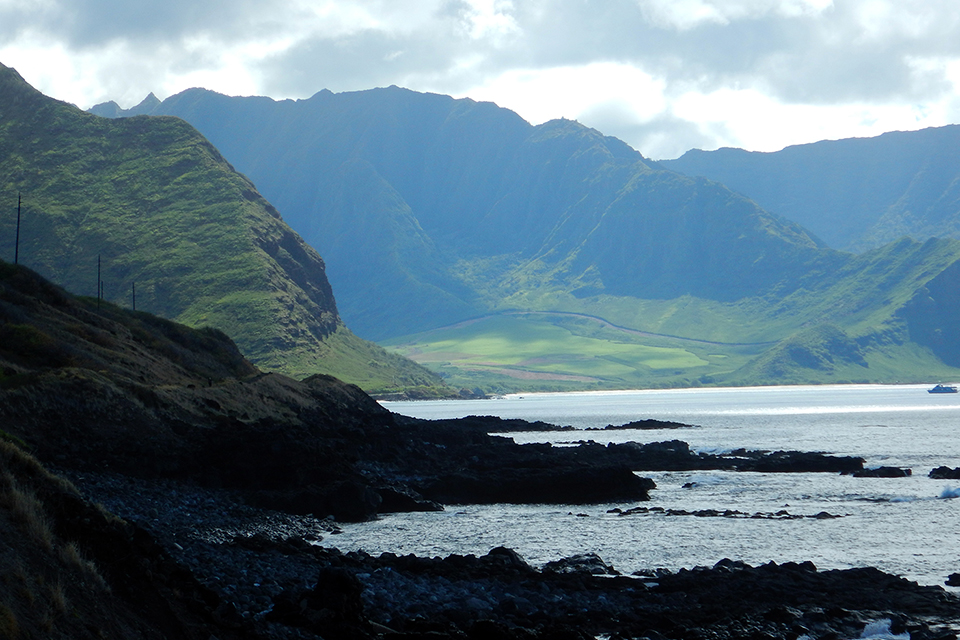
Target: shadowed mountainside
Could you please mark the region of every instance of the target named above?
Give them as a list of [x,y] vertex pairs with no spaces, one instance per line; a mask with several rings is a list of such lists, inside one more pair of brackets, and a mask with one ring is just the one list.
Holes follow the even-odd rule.
[[[767,213],[723,187],[659,169],[621,141],[564,119],[533,127],[512,112],[492,104],[390,88],[352,93],[321,92],[307,100],[276,102],[267,98],[233,98],[195,88],[138,111],[181,116],[199,129],[284,212],[291,225],[325,256],[345,319],[363,336],[380,339],[438,326],[474,316],[495,298],[525,286],[558,286],[582,296],[600,294],[667,299],[686,294],[724,300],[753,295],[783,278],[783,272],[817,256],[817,244],[799,226]],[[115,116],[118,112],[99,106],[92,112]]]
[[762,206],[801,224],[834,248],[857,251],[871,249],[907,236],[923,241],[931,237],[960,238],[960,126],[951,125],[908,132],[890,132],[873,138],[847,139],[792,146],[777,152],[763,153],[726,148],[708,152],[691,150],[678,159],[661,161],[662,166],[693,176],[703,176],[720,182],[754,200]]

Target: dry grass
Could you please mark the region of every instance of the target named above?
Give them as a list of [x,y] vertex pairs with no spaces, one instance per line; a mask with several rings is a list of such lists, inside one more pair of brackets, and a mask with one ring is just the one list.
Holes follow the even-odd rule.
[[23,450],[14,442],[0,439],[0,467],[18,477],[28,479],[32,482],[40,482],[47,483],[61,490],[75,494],[80,494],[75,486],[65,478],[49,472],[37,459]]
[[55,584],[50,585],[49,589],[50,593],[50,601],[52,606],[55,611],[61,614],[65,614],[68,610],[69,604],[63,584],[59,579]]
[[70,566],[78,568],[86,579],[87,579],[97,586],[105,590],[109,590],[108,585],[100,573],[94,562],[85,559],[74,541],[60,547],[59,552],[61,559]]
[[0,604],[0,640],[14,640],[19,637],[20,633],[19,623],[15,614],[6,604]]
[[32,490],[22,488],[9,472],[5,472],[0,478],[0,505],[5,506],[27,535],[45,550],[51,552],[54,548],[54,536],[47,516],[42,503]]

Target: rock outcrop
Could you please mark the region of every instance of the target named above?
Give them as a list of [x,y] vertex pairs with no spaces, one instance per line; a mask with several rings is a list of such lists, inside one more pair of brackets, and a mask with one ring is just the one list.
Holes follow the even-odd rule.
[[928,477],[935,479],[960,479],[960,467],[954,468],[952,469],[946,466],[940,466],[930,471]]

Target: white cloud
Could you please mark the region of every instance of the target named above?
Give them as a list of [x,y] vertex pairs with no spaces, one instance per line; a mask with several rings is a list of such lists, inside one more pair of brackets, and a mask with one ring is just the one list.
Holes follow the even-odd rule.
[[0,0],[0,62],[14,67],[42,92],[85,107],[111,98],[129,107],[152,90],[161,97],[195,85],[230,94],[306,97],[325,87],[338,92],[391,84],[497,102],[533,122],[566,116],[623,138],[648,155],[663,157],[684,144],[710,148],[723,145],[765,150],[824,137],[873,134],[883,129],[939,125],[960,119],[960,15],[953,0],[475,0],[165,0]]
[[846,137],[868,137],[894,130],[911,130],[944,124],[942,110],[935,104],[931,109],[921,105],[898,104],[882,105],[855,103],[839,105],[799,105],[783,104],[753,89],[739,90],[723,89],[707,94],[690,92],[673,101],[673,112],[678,118],[697,123],[706,137],[712,137],[715,141],[714,146],[736,146],[758,151],[775,151],[790,145],[825,139],[838,139]]
[[641,9],[646,17],[656,26],[666,29],[689,30],[707,23],[726,25],[734,21],[746,19],[754,19],[770,15],[777,15],[790,18],[815,15],[829,9],[833,4],[832,0],[781,0],[777,2],[769,0],[638,0]]
[[614,63],[596,63],[580,66],[511,70],[488,80],[484,84],[464,90],[461,96],[492,102],[515,111],[534,125],[556,118],[577,119],[594,109],[612,105],[622,112],[628,112],[639,121],[649,120],[666,108],[663,92],[664,83],[630,65]]
[[467,0],[469,8],[465,13],[465,19],[469,26],[469,34],[472,39],[489,38],[497,39],[501,37],[519,34],[521,30],[512,14],[514,9],[512,0]]

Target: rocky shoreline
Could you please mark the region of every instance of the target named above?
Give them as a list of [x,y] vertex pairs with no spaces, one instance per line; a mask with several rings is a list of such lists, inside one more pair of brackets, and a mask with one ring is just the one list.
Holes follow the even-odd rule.
[[714,566],[672,571],[652,568],[637,575],[621,575],[592,553],[534,567],[510,549],[496,548],[485,555],[426,558],[385,553],[377,557],[361,552],[342,553],[335,548],[338,528],[333,520],[286,514],[243,505],[236,493],[162,481],[144,481],[116,474],[66,472],[85,496],[147,531],[179,563],[218,598],[215,606],[206,605],[217,623],[238,636],[285,639],[382,638],[386,640],[608,638],[857,638],[870,625],[895,635],[908,632],[913,640],[956,638],[960,625],[960,598],[938,587],[922,586],[869,568],[839,571],[819,571],[810,563],[771,563],[754,567],[726,559]]
[[[960,598],[938,587],[921,586],[873,569],[818,571],[809,563],[750,567],[728,559],[713,567],[619,575],[596,556],[579,556],[536,568],[505,547],[482,555],[429,558],[336,551],[337,522],[369,520],[390,512],[441,509],[443,504],[642,504],[656,486],[643,472],[694,470],[848,473],[864,470],[862,458],[793,451],[734,451],[720,456],[695,452],[684,441],[608,444],[585,441],[572,446],[520,445],[495,433],[555,427],[477,416],[456,420],[421,421],[390,413],[358,388],[322,374],[301,381],[257,371],[219,331],[195,330],[154,317],[74,298],[26,269],[13,267],[0,280],[0,305],[11,330],[31,340],[11,341],[0,362],[0,637],[127,637],[198,640],[288,639],[478,640],[756,638],[853,638],[870,628],[921,640],[955,638],[960,618]],[[702,510],[665,512],[663,517],[828,517],[841,514],[748,514]],[[74,486],[47,472],[46,465],[71,478]]]

